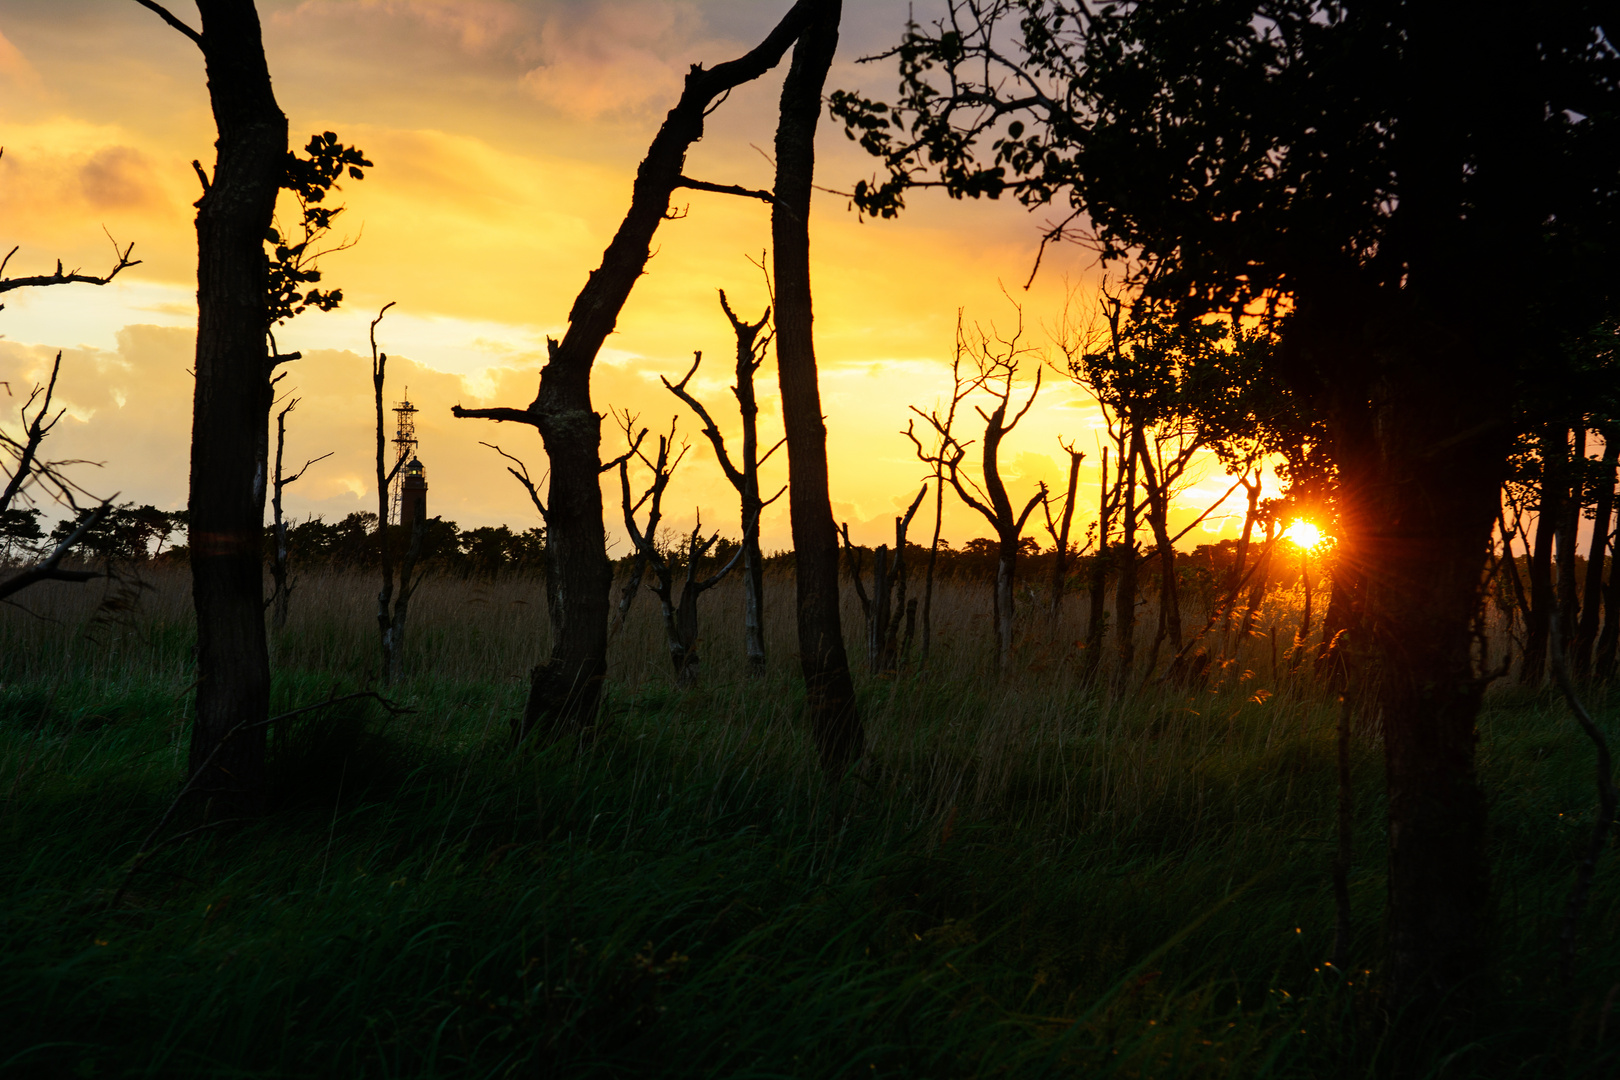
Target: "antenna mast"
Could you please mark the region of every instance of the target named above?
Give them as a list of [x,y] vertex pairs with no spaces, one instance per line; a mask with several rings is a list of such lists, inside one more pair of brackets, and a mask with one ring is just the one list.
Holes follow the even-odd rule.
[[409,401],[407,385],[405,399],[397,404],[394,409],[396,416],[396,434],[393,441],[396,447],[396,456],[393,471],[392,491],[390,502],[389,524],[399,524],[404,470],[402,465],[416,454],[418,442],[416,435],[414,418],[418,409]]

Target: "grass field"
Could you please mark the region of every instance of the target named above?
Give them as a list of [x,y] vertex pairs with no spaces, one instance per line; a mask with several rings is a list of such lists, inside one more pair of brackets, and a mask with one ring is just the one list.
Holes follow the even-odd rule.
[[[1499,968],[1476,1026],[1425,1030],[1386,1015],[1378,965],[1384,881],[1380,745],[1364,721],[1356,731],[1355,969],[1324,967],[1333,929],[1334,704],[1316,686],[1273,674],[1267,637],[1200,689],[1087,686],[1079,676],[1078,627],[1029,616],[1015,671],[998,681],[988,673],[988,589],[948,582],[937,602],[936,649],[927,670],[859,684],[871,750],[858,772],[835,783],[819,775],[798,708],[788,579],[771,581],[768,677],[745,679],[733,581],[708,597],[702,686],[676,691],[650,596],[613,644],[609,700],[595,737],[511,755],[507,732],[545,638],[539,582],[429,580],[412,609],[405,678],[389,695],[416,711],[396,718],[360,701],[283,724],[273,737],[276,812],[262,821],[204,831],[163,848],[113,903],[141,841],[169,806],[182,775],[192,674],[188,579],[174,570],[150,570],[145,588],[44,586],[0,615],[0,948],[0,1073],[48,1076],[427,1076],[624,1075],[806,1077],[1112,1075],[1139,1077],[1612,1076],[1620,1072],[1620,874],[1609,856],[1594,888],[1576,985],[1555,981],[1557,923],[1594,810],[1590,750],[1557,700],[1507,687],[1492,693],[1481,724],[1481,769],[1492,803]],[[371,578],[339,575],[306,579],[274,654],[276,712],[366,686],[377,661]],[[1262,625],[1290,627],[1286,595]],[[1615,709],[1593,692],[1604,723]]]

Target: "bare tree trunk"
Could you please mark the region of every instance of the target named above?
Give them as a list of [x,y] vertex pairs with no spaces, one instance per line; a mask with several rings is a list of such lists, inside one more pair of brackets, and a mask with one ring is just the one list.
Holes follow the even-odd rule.
[[284,477],[283,464],[286,415],[295,408],[298,399],[294,398],[277,416],[277,431],[272,506],[272,535],[273,551],[271,568],[273,584],[272,627],[278,635],[285,627],[289,612],[292,583],[289,577],[286,527],[283,512],[283,491],[288,482]]
[[1274,522],[1268,521],[1266,527],[1267,547],[1257,563],[1255,581],[1250,591],[1244,615],[1239,626],[1238,633],[1240,641],[1247,638],[1253,629],[1256,617],[1260,609],[1268,583],[1268,579],[1273,548]]
[[1088,583],[1089,593],[1089,607],[1086,637],[1086,655],[1084,667],[1088,677],[1094,674],[1100,665],[1107,619],[1106,608],[1106,588],[1109,563],[1112,553],[1108,540],[1113,508],[1109,497],[1108,470],[1109,449],[1105,447],[1102,452],[1098,519],[1097,550],[1091,565]]
[[254,815],[264,810],[269,678],[262,581],[262,533],[266,492],[271,362],[268,350],[268,265],[263,245],[285,169],[288,124],[274,97],[254,4],[249,0],[198,0],[203,26],[200,37],[218,134],[215,170],[198,207],[198,315],[189,508],[190,561],[197,622],[197,689],[189,771],[209,770],[193,786],[221,816]]
[[1134,634],[1138,568],[1135,535],[1137,518],[1135,497],[1136,471],[1141,434],[1134,422],[1127,420],[1132,426],[1130,449],[1126,456],[1122,489],[1123,506],[1115,605],[1116,638],[1121,675],[1128,674],[1133,667],[1135,655]]
[[842,0],[815,0],[814,18],[798,41],[782,92],[776,142],[775,200],[771,215],[777,294],[777,351],[783,415],[789,458],[790,516],[796,563],[797,616],[801,662],[812,734],[824,769],[839,774],[864,753],[865,741],[841,630],[838,578],[838,539],[830,504],[826,447],[813,338],[808,228],[815,159],[814,138],[821,109],[822,89],[837,46]]
[[1567,430],[1550,424],[1543,433],[1541,494],[1538,509],[1535,540],[1528,570],[1531,595],[1531,609],[1527,624],[1526,648],[1520,678],[1525,685],[1539,686],[1545,677],[1550,624],[1556,603],[1552,574],[1554,539],[1560,518],[1559,485],[1563,483],[1563,460],[1566,454]]
[[1592,672],[1593,646],[1597,642],[1604,587],[1604,572],[1614,506],[1617,472],[1620,461],[1620,439],[1616,439],[1614,429],[1604,429],[1605,446],[1603,458],[1595,484],[1597,493],[1592,535],[1588,550],[1584,593],[1577,633],[1573,645],[1573,666],[1575,674],[1584,677]]
[[1561,503],[1555,546],[1557,569],[1557,602],[1556,617],[1562,620],[1559,639],[1566,650],[1574,642],[1579,615],[1578,530],[1584,498],[1586,428],[1583,420],[1574,426],[1573,449],[1560,493]]
[[928,662],[931,644],[931,611],[936,565],[942,522],[943,490],[943,477],[936,466],[934,481],[936,496],[935,519],[931,544],[926,568],[924,593],[922,603],[922,637],[921,658],[924,665]]
[[[599,473],[600,424],[590,398],[590,374],[596,358],[650,257],[652,238],[669,211],[673,191],[705,186],[682,175],[688,149],[702,136],[706,116],[716,98],[774,68],[825,0],[799,0],[765,40],[744,56],[708,70],[697,64],[688,72],[680,99],[666,117],[637,172],[630,209],[570,311],[568,328],[561,342],[551,342],[536,400],[525,408],[453,409],[453,415],[524,423],[539,429],[552,467],[548,494],[550,571],[556,589],[551,656],[531,672],[530,693],[515,733],[520,741],[539,728],[548,739],[594,722],[605,672],[612,572],[606,552]],[[807,214],[810,177],[807,170],[802,180]],[[775,214],[781,213],[783,191],[779,179]],[[803,287],[808,305],[807,252]],[[783,258],[778,250],[779,283]],[[830,545],[835,568],[836,544]],[[815,89],[819,114],[819,80]]]
[[720,303],[734,331],[736,346],[735,385],[732,390],[737,399],[742,423],[743,445],[739,464],[734,464],[717,425],[703,405],[686,388],[701,361],[701,352],[697,353],[692,367],[678,385],[663,379],[664,385],[698,414],[726,477],[739,494],[741,507],[744,590],[745,645],[749,674],[756,677],[764,675],[766,664],[764,634],[763,560],[759,542],[760,521],[764,507],[776,499],[763,500],[759,483],[758,408],[753,380],[770,337],[761,342],[760,335],[770,318],[769,307],[759,321],[751,324],[739,318],[730,306],[724,291],[720,291]]
[[1065,496],[1060,519],[1055,528],[1049,510],[1042,510],[1046,514],[1048,530],[1054,540],[1054,559],[1050,591],[1050,616],[1055,623],[1060,616],[1062,599],[1065,591],[1069,552],[1069,541],[1078,490],[1078,476],[1085,454],[1060,443],[1069,455],[1070,464]]
[[1161,566],[1160,601],[1160,624],[1170,641],[1173,655],[1181,652],[1183,638],[1174,550],[1168,531],[1169,492],[1167,483],[1162,484],[1147,449],[1145,440],[1138,440],[1138,446],[1147,492],[1147,511]]
[[1248,483],[1245,475],[1244,485],[1247,499],[1247,506],[1234,565],[1229,576],[1221,611],[1221,623],[1223,631],[1229,629],[1239,593],[1246,577],[1248,555],[1254,526],[1258,515],[1258,501],[1262,490],[1258,473],[1252,485]]

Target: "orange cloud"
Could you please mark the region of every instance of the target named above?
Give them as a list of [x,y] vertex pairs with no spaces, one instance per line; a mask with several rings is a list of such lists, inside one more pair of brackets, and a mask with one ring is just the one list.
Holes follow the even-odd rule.
[[665,110],[679,96],[686,65],[678,59],[693,46],[702,22],[692,6],[657,0],[619,0],[546,18],[538,38],[538,65],[524,75],[522,84],[540,100],[570,116],[588,121],[612,114],[635,112],[652,105]]

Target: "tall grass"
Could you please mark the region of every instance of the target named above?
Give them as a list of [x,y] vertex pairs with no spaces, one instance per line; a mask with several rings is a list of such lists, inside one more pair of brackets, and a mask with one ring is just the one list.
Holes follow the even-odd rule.
[[[453,1076],[660,1074],[766,1076],[1120,1075],[1137,1076],[1612,1075],[1620,1061],[1620,874],[1606,861],[1595,886],[1577,986],[1554,983],[1556,920],[1593,813],[1589,754],[1556,701],[1515,690],[1492,696],[1482,722],[1481,769],[1492,796],[1499,966],[1487,1008],[1472,1026],[1419,1031],[1387,1017],[1377,962],[1384,873],[1380,749],[1373,730],[1358,730],[1354,971],[1331,969],[1335,705],[1305,676],[1272,669],[1271,628],[1287,651],[1297,607],[1286,593],[1269,602],[1257,636],[1194,690],[1147,679],[1084,680],[1079,626],[1028,614],[1014,671],[993,679],[987,589],[948,581],[936,599],[936,648],[927,668],[859,685],[871,750],[856,773],[835,782],[820,774],[800,716],[788,578],[768,584],[769,674],[749,680],[741,648],[740,592],[729,583],[706,598],[702,684],[675,688],[654,603],[644,596],[612,646],[608,702],[593,736],[511,755],[507,727],[546,643],[540,582],[430,579],[413,602],[402,680],[389,693],[416,710],[396,719],[361,701],[302,717],[274,734],[275,813],[258,822],[199,833],[156,854],[112,907],[138,845],[176,793],[184,758],[192,636],[184,575],[153,570],[139,589],[46,588],[0,616],[0,936],[0,1070],[32,1075]],[[274,649],[278,711],[368,685],[378,654],[371,578],[336,574],[307,578]],[[846,617],[856,657],[857,610]]]

